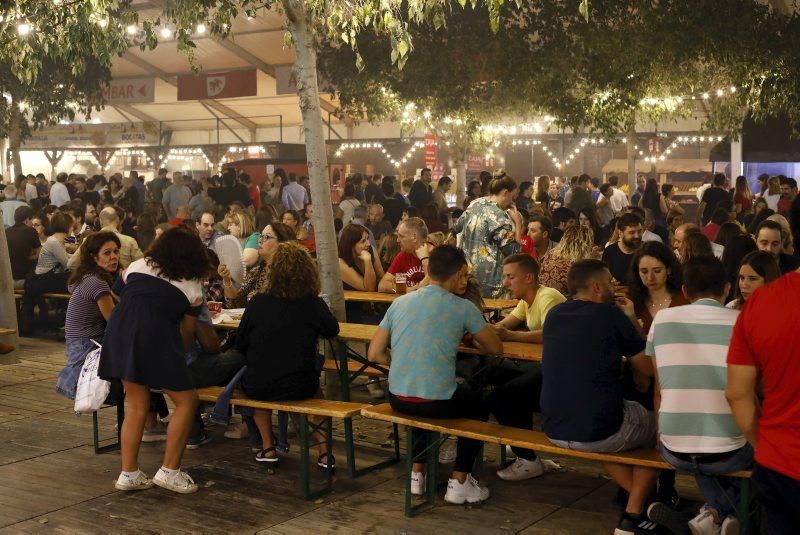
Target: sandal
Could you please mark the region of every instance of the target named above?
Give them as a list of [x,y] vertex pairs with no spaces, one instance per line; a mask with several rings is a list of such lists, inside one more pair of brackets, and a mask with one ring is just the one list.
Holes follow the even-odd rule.
[[[335,468],[335,459],[332,453],[324,453],[319,456],[317,461],[318,466],[324,469],[331,469]],[[327,462],[322,462],[325,457]]]
[[[255,460],[259,462],[275,463],[279,461],[279,458],[274,447],[269,448],[260,450],[256,455]],[[269,453],[273,453],[276,455],[272,457],[266,456]]]

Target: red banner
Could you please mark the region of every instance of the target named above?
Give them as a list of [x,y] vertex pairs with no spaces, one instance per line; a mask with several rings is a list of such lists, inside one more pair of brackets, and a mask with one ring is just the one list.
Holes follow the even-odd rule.
[[493,158],[486,158],[481,156],[469,155],[467,159],[467,171],[481,171],[486,170],[491,172],[493,167]]
[[426,132],[424,140],[424,164],[426,168],[432,169],[436,166],[437,160],[437,143],[435,134]]
[[255,96],[257,92],[257,78],[256,70],[235,71],[198,75],[178,75],[178,91],[177,100],[183,100],[219,99],[249,96]]

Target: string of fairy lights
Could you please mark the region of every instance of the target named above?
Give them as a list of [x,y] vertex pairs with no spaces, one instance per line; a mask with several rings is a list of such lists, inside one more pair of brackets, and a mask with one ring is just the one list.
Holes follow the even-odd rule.
[[379,149],[393,167],[400,168],[410,160],[416,152],[424,147],[423,141],[415,141],[411,146],[403,157],[396,159],[392,156],[384,146],[382,142],[376,141],[366,141],[368,142],[345,143],[339,146],[335,153],[335,157],[342,157],[345,152],[357,149]]

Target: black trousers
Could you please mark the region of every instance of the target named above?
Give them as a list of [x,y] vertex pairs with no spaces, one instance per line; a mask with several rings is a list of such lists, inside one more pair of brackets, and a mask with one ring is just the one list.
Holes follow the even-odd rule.
[[[491,412],[500,424],[528,430],[533,430],[533,413],[540,411],[539,403],[542,385],[541,364],[533,362],[517,363],[505,360],[491,366],[487,373],[488,384],[493,387],[488,395],[486,400]],[[512,447],[512,451],[520,458],[532,461],[537,458],[535,451],[517,447]]]
[[[469,389],[459,384],[450,400],[429,401],[421,403],[414,403],[400,400],[389,391],[388,399],[393,409],[399,412],[412,416],[449,419],[458,418],[468,418],[487,422],[489,415],[489,410],[483,400],[481,393]],[[470,439],[458,438],[457,443],[457,452],[454,470],[460,472],[468,473],[472,471],[475,459],[480,451],[481,445],[480,441]],[[412,444],[414,460],[420,462],[428,445],[427,436],[424,431],[413,429],[412,434]]]
[[756,489],[758,497],[766,517],[767,532],[771,535],[786,535],[795,534],[800,531],[800,480],[796,480],[780,473],[760,465],[756,463],[751,479]]
[[57,273],[52,272],[39,275],[32,274],[27,277],[24,286],[25,293],[22,300],[22,309],[21,328],[23,332],[27,334],[31,333],[35,320],[34,314],[35,308],[39,304],[41,316],[45,316],[47,308],[43,295],[45,293],[67,293],[67,284],[70,274],[69,272]]

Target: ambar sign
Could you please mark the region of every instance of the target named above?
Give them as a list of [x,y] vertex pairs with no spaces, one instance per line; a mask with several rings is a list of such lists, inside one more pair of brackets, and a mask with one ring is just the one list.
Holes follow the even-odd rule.
[[120,104],[150,103],[154,102],[154,98],[155,78],[131,78],[127,79],[112,80],[106,87],[103,92],[106,102],[111,105]]

